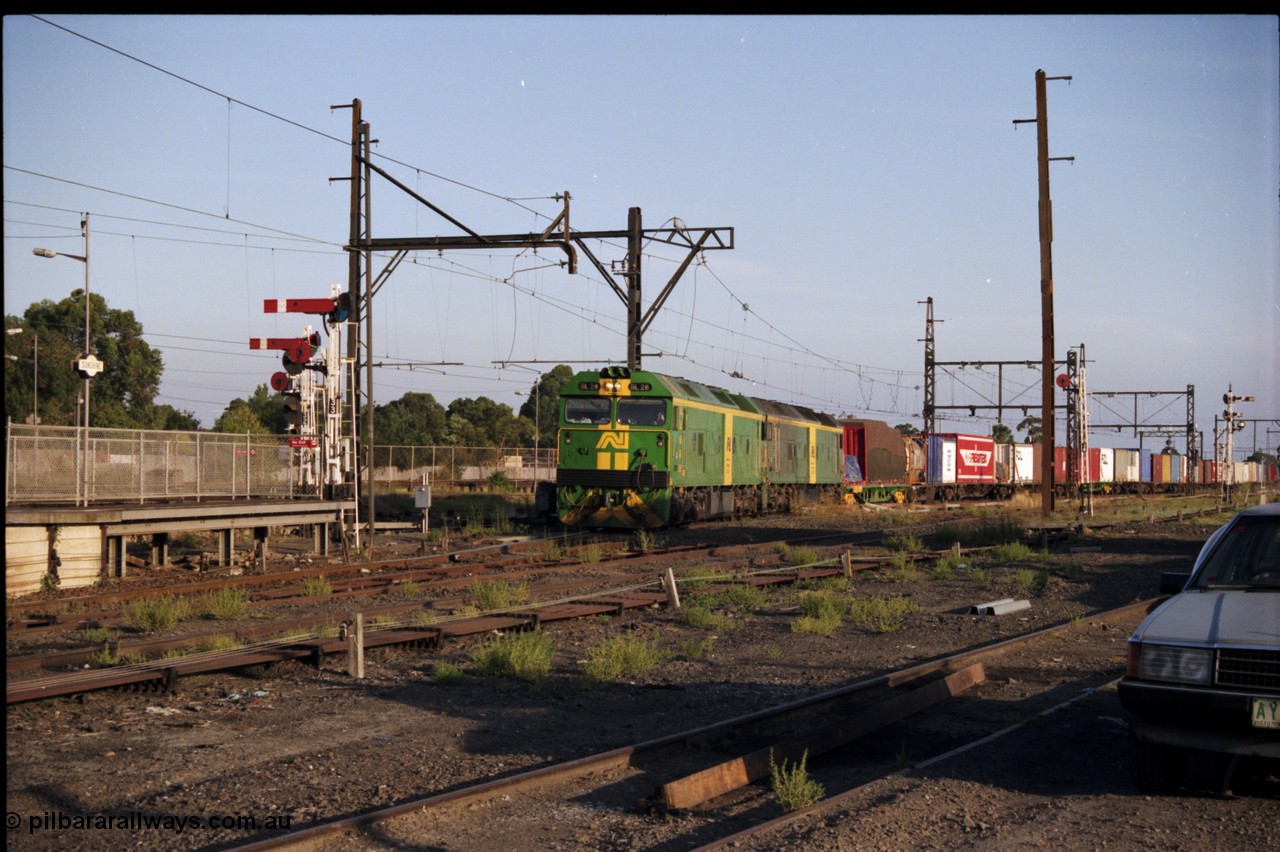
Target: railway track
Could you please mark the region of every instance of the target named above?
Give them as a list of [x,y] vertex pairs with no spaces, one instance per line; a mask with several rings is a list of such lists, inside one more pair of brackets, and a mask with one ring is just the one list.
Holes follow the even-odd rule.
[[[1089,625],[1132,626],[1158,601],[1146,600],[1078,621],[1024,633],[998,642],[864,677],[848,685],[712,724],[410,800],[240,846],[241,850],[405,848],[441,844],[464,848],[482,838],[494,848],[517,848],[522,836],[534,844],[546,815],[571,815],[585,805],[596,812],[595,827],[581,831],[576,840],[586,847],[607,848],[621,836],[662,837],[661,845],[718,850],[757,842],[769,849],[767,835],[795,821],[835,811],[874,782],[902,772],[903,767],[861,766],[848,756],[862,738],[904,723],[914,714],[927,710],[935,724],[940,714],[955,713],[951,700],[990,677],[1009,678],[1000,661],[1008,655]],[[794,762],[807,755],[810,770],[827,785],[825,801],[799,811],[782,815],[758,782],[768,780],[773,755]],[[1076,672],[1044,671],[1037,682],[1023,684],[1056,705],[1064,692],[1072,699],[1116,676],[1115,660],[1102,659],[1085,683]],[[1000,719],[963,743],[932,738],[932,753],[917,755],[914,764],[923,767],[986,742],[995,731],[1015,732],[1026,720],[1010,723]],[[822,755],[837,755],[832,769],[824,769]]]
[[[664,566],[681,560],[697,562],[704,571],[729,563],[727,573],[743,574],[742,564],[774,563],[744,582],[769,585],[837,574],[837,567],[790,571],[779,562],[775,544],[656,547],[645,553],[617,550],[588,566],[578,561],[547,563],[530,558],[545,551],[545,542],[505,543],[434,556],[425,568],[416,560],[390,560],[377,566],[389,573],[335,580],[333,592],[323,596],[301,594],[298,583],[260,592],[255,603],[326,604],[325,614],[260,623],[221,626],[181,636],[120,641],[26,653],[6,654],[8,705],[60,695],[122,687],[174,690],[180,677],[302,658],[319,667],[325,656],[347,652],[345,641],[337,636],[338,622],[359,608],[371,628],[366,635],[368,648],[395,645],[438,649],[447,641],[498,630],[535,628],[542,624],[656,605],[666,601],[663,592],[618,592],[635,584],[638,575],[654,586]],[[524,606],[513,612],[480,614],[472,617],[452,615],[468,605],[466,595],[456,593],[473,583],[487,578],[538,582],[536,598],[556,604]],[[384,594],[405,583],[420,584],[419,594],[430,599],[417,602],[343,608],[341,616],[334,614],[336,600]],[[843,545],[879,543],[885,530],[791,536],[787,546],[824,542],[830,551]],[[630,571],[552,582],[547,578],[588,568],[600,573],[630,563]],[[846,572],[875,567],[880,561],[860,556],[843,567]],[[181,586],[187,592],[217,586],[216,582]],[[80,625],[102,627],[117,621],[93,619]],[[232,643],[239,647],[223,651],[200,650]],[[246,582],[273,579],[269,576],[235,578]],[[104,661],[117,664],[107,668],[85,670]],[[56,675],[30,676],[40,670],[58,671]],[[934,559],[937,553],[921,553],[916,559]]]

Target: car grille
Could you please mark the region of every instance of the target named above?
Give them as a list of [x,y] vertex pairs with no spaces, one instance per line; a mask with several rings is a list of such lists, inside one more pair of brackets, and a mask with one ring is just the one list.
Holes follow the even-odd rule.
[[616,488],[667,488],[670,484],[670,473],[664,470],[583,470],[564,468],[558,468],[556,482],[557,486],[570,486]]
[[1223,649],[1218,652],[1217,681],[1219,685],[1239,687],[1280,692],[1280,650],[1257,650]]

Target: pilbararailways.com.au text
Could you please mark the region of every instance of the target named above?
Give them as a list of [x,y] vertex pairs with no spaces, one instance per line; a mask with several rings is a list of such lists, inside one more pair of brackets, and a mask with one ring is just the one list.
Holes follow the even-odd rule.
[[291,827],[291,815],[278,815],[262,818],[246,815],[183,816],[150,814],[139,811],[103,814],[66,814],[56,811],[46,811],[38,814],[24,815],[8,811],[6,820],[8,832],[23,830],[30,835],[47,832],[76,831],[163,831],[179,834],[189,830],[222,830],[247,831],[286,830]]

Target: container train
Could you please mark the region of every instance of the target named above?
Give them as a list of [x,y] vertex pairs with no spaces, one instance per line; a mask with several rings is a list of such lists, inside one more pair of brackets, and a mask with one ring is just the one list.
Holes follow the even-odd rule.
[[[838,419],[802,406],[755,398],[681,378],[616,366],[575,374],[561,391],[558,431],[558,462],[554,490],[555,512],[565,525],[596,528],[649,529],[695,521],[788,511],[801,501],[924,502],[975,499],[1006,499],[1019,491],[1040,488],[1040,445],[996,443],[992,437],[947,433],[907,436],[881,420]],[[1184,482],[1220,482],[1224,466],[1205,461],[1191,478],[1184,455],[1139,449],[1090,448],[1081,479],[1092,489],[1109,492],[1151,492],[1182,489]],[[1276,466],[1236,463],[1235,482],[1276,481]],[[1060,447],[1055,451],[1055,479],[1062,494],[1075,493],[1081,484],[1067,484],[1066,450]]]
[[[842,421],[846,459],[845,487],[860,502],[925,502],[976,499],[1007,499],[1019,491],[1038,492],[1041,483],[1042,446],[1029,443],[999,443],[989,436],[954,434],[905,435],[878,420]],[[1253,462],[1233,462],[1229,472],[1225,463],[1207,461],[1191,462],[1187,457],[1172,450],[1158,451],[1142,448],[1087,448],[1081,460],[1077,482],[1068,478],[1066,447],[1058,446],[1054,452],[1054,484],[1059,496],[1071,496],[1085,489],[1097,493],[1135,494],[1186,491],[1201,485],[1220,485],[1227,474],[1235,484],[1277,482],[1277,465]]]

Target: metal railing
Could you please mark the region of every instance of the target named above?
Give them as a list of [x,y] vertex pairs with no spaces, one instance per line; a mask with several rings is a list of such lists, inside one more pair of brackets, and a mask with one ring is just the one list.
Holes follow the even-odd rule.
[[308,475],[300,452],[288,447],[288,436],[42,426],[11,423],[7,424],[5,504],[70,503],[80,505],[174,499],[271,498],[311,497],[320,495],[320,486]]

